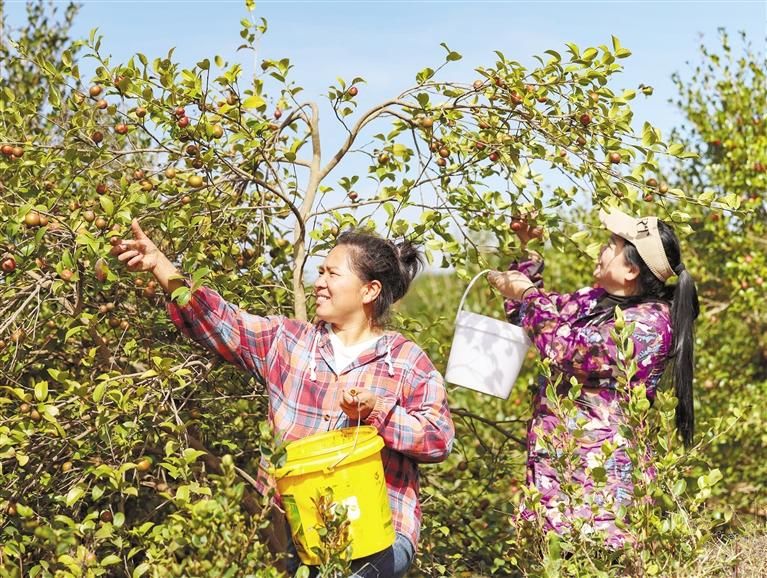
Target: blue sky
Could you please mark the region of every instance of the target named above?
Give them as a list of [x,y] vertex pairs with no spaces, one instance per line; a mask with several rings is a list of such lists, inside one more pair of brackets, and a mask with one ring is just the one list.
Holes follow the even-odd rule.
[[[465,56],[446,76],[462,81],[474,78],[470,70],[479,65],[492,65],[495,49],[526,64],[532,64],[531,56],[550,48],[561,50],[568,40],[581,46],[607,44],[615,34],[634,55],[623,62],[625,71],[613,88],[633,88],[643,82],[656,88],[653,98],[634,101],[638,121],[649,120],[666,132],[682,119],[668,100],[676,95],[670,74],[688,70],[687,60],[695,63],[702,36],[712,47],[717,41],[717,27],[725,27],[732,33],[744,29],[755,43],[763,47],[767,33],[767,0],[756,1],[532,2],[448,1],[420,2],[262,1],[256,3],[256,15],[267,18],[270,30],[262,41],[260,57],[275,58],[289,57],[295,65],[293,78],[305,87],[307,96],[321,95],[336,77],[364,76],[368,83],[360,92],[359,101],[364,108],[411,85],[416,73],[424,67],[441,63],[445,54],[441,41]],[[150,56],[164,55],[170,47],[176,47],[175,55],[184,65],[217,54],[249,63],[252,71],[252,56],[234,51],[239,44],[239,20],[247,14],[242,1],[93,1],[85,0],[76,23],[74,36],[86,36],[92,27],[104,34],[103,50],[121,62],[138,50]],[[17,22],[23,11],[23,2],[8,2],[10,22]]]

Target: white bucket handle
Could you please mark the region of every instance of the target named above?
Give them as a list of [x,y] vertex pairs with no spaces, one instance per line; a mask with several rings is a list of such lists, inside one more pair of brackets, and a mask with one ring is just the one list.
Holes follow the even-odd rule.
[[468,293],[477,280],[483,275],[487,273],[492,271],[492,269],[484,269],[474,276],[475,277],[471,280],[463,294],[456,315],[456,323],[465,303]]

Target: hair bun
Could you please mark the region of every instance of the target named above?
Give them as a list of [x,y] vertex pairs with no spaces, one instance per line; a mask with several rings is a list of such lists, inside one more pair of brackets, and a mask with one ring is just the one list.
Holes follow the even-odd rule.
[[406,288],[423,267],[423,256],[418,247],[408,240],[406,239],[394,244],[403,274]]

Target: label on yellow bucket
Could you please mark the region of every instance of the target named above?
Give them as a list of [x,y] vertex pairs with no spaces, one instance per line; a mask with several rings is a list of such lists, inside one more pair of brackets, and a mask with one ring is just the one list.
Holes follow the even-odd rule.
[[341,505],[346,508],[346,516],[349,521],[355,521],[361,517],[361,513],[360,509],[359,502],[356,496],[351,496],[341,501]]

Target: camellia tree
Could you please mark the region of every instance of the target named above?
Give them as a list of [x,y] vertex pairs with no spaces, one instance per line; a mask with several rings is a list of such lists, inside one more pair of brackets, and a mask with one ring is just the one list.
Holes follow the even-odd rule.
[[[376,228],[388,236],[406,236],[423,243],[432,262],[464,276],[479,262],[488,262],[474,239],[487,234],[512,254],[520,248],[508,221],[511,215],[534,215],[537,240],[594,254],[597,245],[581,227],[565,221],[563,209],[582,203],[622,205],[632,211],[648,201],[669,198],[668,216],[682,225],[691,215],[676,208],[686,194],[661,180],[660,159],[688,155],[681,144],[668,144],[650,123],[634,134],[630,104],[637,91],[614,92],[610,82],[629,53],[614,37],[610,45],[546,52],[531,70],[497,52],[497,60],[464,82],[439,80],[460,55],[446,46],[446,62],[419,72],[412,87],[365,111],[357,107],[362,77],[330,85],[323,105],[306,98],[292,78],[289,59],[263,60],[260,74],[246,78],[241,65],[217,56],[183,69],[170,54],[155,58],[138,53],[126,63],[115,63],[102,52],[99,34],[72,42],[66,37],[74,8],[57,24],[41,4],[32,4],[27,26],[3,37],[0,112],[0,260],[0,402],[3,418],[0,428],[0,568],[9,575],[60,576],[131,574],[218,576],[236,572],[273,576],[275,559],[268,553],[268,498],[255,495],[250,484],[261,452],[273,452],[263,388],[179,337],[163,313],[163,299],[153,280],[120,272],[108,256],[111,242],[128,234],[133,217],[193,280],[192,289],[205,282],[248,310],[311,318],[306,292],[306,263],[329,248],[339,233],[353,227]],[[267,26],[251,15],[242,22],[243,49],[252,50]],[[346,135],[336,148],[327,150],[320,111]],[[570,183],[544,189],[544,178]],[[717,193],[699,203],[724,202]],[[184,303],[189,290],[173,295]],[[80,73],[87,62],[94,74]]]
[[717,47],[701,45],[701,60],[687,77],[681,74],[675,77],[679,92],[678,105],[686,115],[686,122],[676,135],[699,157],[677,164],[675,178],[679,185],[698,192],[698,199],[705,202],[715,196],[722,198],[735,211],[721,214],[704,206],[688,206],[695,224],[695,234],[689,239],[704,306],[704,330],[699,333],[700,414],[713,417],[739,410],[744,414],[736,430],[712,449],[711,459],[723,465],[724,481],[721,491],[722,502],[743,515],[765,516],[761,494],[767,472],[764,467],[765,414],[763,400],[767,390],[767,309],[765,305],[767,269],[767,171],[767,103],[766,56],[763,50],[756,50],[742,34],[735,41],[722,29]]

